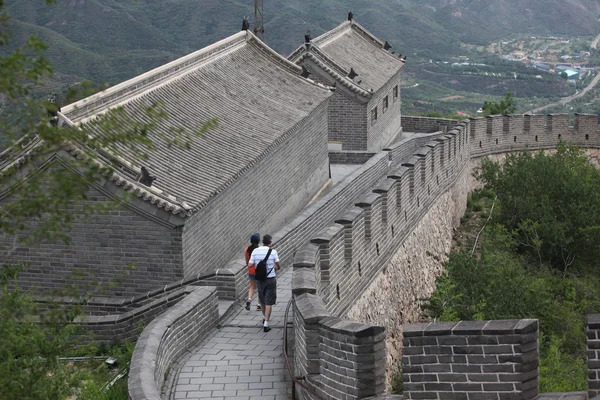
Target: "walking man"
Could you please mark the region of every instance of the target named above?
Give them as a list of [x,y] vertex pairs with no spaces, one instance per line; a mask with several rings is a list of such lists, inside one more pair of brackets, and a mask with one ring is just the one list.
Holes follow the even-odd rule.
[[262,280],[257,280],[257,288],[259,303],[261,307],[264,318],[263,327],[264,332],[270,332],[269,322],[272,310],[272,306],[276,304],[277,295],[276,290],[276,271],[280,269],[280,264],[278,255],[276,250],[271,248],[272,243],[272,239],[271,235],[263,235],[263,245],[253,250],[249,262],[249,267],[256,267],[261,261],[266,260],[266,279]]

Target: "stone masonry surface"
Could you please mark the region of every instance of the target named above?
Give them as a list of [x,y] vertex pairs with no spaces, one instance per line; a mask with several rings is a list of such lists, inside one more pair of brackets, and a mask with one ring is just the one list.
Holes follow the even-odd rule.
[[499,399],[532,400],[538,396],[538,320],[506,320],[504,321],[481,321],[437,322],[406,325],[404,329],[404,344],[402,364],[405,399]]
[[591,398],[600,395],[600,314],[588,315],[587,326],[587,355],[588,377],[588,396]]
[[391,385],[391,380],[400,368],[402,353],[402,329],[405,324],[418,321],[421,315],[418,300],[431,294],[435,288],[435,281],[451,248],[453,228],[464,211],[467,191],[464,186],[468,184],[470,171],[466,168],[453,189],[445,193],[436,201],[406,240],[398,249],[383,271],[379,273],[370,286],[366,288],[349,310],[346,316],[352,320],[377,324],[386,327],[388,336],[386,341],[387,347],[388,385]]
[[[36,288],[36,293],[49,293],[54,290],[62,290],[64,286],[72,280],[74,272],[78,271],[81,275],[77,280],[83,284],[101,284],[107,295],[120,296],[135,296],[153,289],[162,284],[165,285],[182,277],[182,248],[181,229],[163,224],[144,215],[134,208],[134,204],[121,205],[104,213],[100,213],[89,219],[76,218],[70,229],[71,243],[68,245],[60,241],[42,243],[34,247],[19,246],[13,250],[13,237],[0,236],[0,254],[6,255],[11,254],[11,259],[28,265],[19,277],[19,284],[27,288]],[[87,199],[71,210],[76,217],[84,206],[97,206],[111,199],[111,190],[117,190],[111,182],[106,182],[104,186],[94,186],[87,191]],[[107,286],[117,278],[121,279],[117,287]],[[55,162],[52,168],[64,168],[63,164]],[[10,201],[11,197],[0,199],[0,204]],[[38,222],[29,222],[30,227],[36,227]],[[125,271],[128,265],[135,266],[129,271]]]
[[250,312],[243,309],[241,305],[235,304],[236,312],[217,329],[213,329],[205,340],[197,347],[192,349],[182,362],[176,374],[175,384],[171,391],[171,399],[191,399],[198,400],[206,398],[217,399],[258,400],[288,400],[291,393],[291,384],[284,365],[283,352],[283,328],[285,309],[291,297],[291,278],[292,272],[290,268],[277,277],[278,304],[274,306],[271,321],[272,331],[264,333],[262,327],[262,313],[256,310],[253,302]]
[[[513,119],[501,117],[480,120],[476,119],[463,123],[463,128],[449,131],[447,135],[431,134],[427,146],[408,152],[401,146],[413,146],[418,136],[383,153],[385,157],[376,156],[366,164],[351,174],[329,193],[306,210],[288,226],[276,234],[276,245],[286,257],[282,257],[285,266],[289,266],[291,257],[294,261],[294,288],[296,300],[294,307],[294,367],[297,374],[305,373],[306,379],[330,398],[339,398],[339,388],[325,385],[327,376],[334,376],[335,370],[327,367],[328,347],[320,347],[327,337],[326,321],[333,316],[344,316],[366,288],[373,286],[379,273],[389,267],[383,260],[391,259],[396,251],[415,229],[440,197],[448,193],[445,188],[460,188],[466,192],[469,186],[464,171],[469,169],[471,154],[498,154],[520,149],[552,148],[550,142],[535,141],[535,136],[521,136],[518,141],[496,140],[509,133]],[[589,147],[600,146],[600,135],[597,131],[597,119],[591,123],[588,116],[576,116],[586,121],[578,131],[571,128],[560,133],[575,142]],[[378,361],[363,358],[361,364],[374,373],[372,382],[383,382],[383,389],[376,384],[378,392],[385,388],[386,356],[380,356]],[[353,335],[364,328],[372,338],[379,337],[374,331],[369,331],[369,324],[355,324],[349,321],[335,320],[334,325],[341,324],[336,334]],[[213,348],[214,344],[227,339],[223,330],[243,328],[226,326],[214,334],[215,342],[207,342],[194,353],[200,357],[201,349]],[[245,356],[226,352],[214,362]],[[261,335],[259,318],[251,323],[257,328],[252,335]],[[402,239],[399,246],[390,246],[394,235]],[[366,196],[360,201],[352,200],[374,190],[376,196]],[[347,387],[359,389],[358,382],[347,381]],[[347,257],[353,257],[351,267],[342,261]],[[427,255],[414,258],[418,260],[444,255]],[[313,267],[321,264],[321,257],[325,263],[326,269]],[[403,317],[390,315],[389,320],[398,321]],[[358,263],[372,257],[375,262]],[[310,244],[309,238],[319,238],[317,242]],[[373,352],[381,351],[382,347],[373,347]],[[483,139],[492,136],[485,141],[487,148],[483,147]],[[347,191],[353,187],[352,195]],[[365,240],[368,231],[369,241]],[[237,331],[240,335],[248,333]],[[559,134],[555,128],[553,134]]]
[[208,273],[224,266],[231,259],[232,255],[240,255],[252,231],[272,232],[284,225],[295,216],[328,181],[327,132],[327,103],[323,103],[312,113],[310,118],[274,150],[206,206],[186,221],[183,231],[184,276],[188,277],[200,273]]
[[173,363],[188,349],[203,338],[216,323],[218,318],[218,308],[215,288],[195,288],[186,298],[150,323],[144,330],[136,344],[131,362],[131,368],[129,373],[128,386],[130,400],[161,400],[162,385]]

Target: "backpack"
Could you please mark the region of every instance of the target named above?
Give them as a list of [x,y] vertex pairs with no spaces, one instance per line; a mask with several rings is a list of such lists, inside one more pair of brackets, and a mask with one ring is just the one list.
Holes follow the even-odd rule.
[[256,265],[255,278],[258,281],[262,281],[266,280],[268,275],[267,270],[267,261],[271,253],[272,249],[269,249],[264,259],[262,260]]

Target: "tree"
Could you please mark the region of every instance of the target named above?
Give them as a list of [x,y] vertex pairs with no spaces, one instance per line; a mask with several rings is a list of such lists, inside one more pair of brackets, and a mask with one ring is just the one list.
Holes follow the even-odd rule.
[[516,101],[511,92],[508,92],[503,99],[498,102],[492,101],[485,101],[482,108],[484,115],[498,115],[511,114],[516,111]]
[[[509,154],[502,168],[498,163],[486,160],[478,172],[478,179],[484,183],[485,187],[497,193],[501,206],[496,218],[517,236],[523,251],[530,253],[537,259],[541,253],[543,260],[566,274],[572,266],[582,266],[593,262],[600,254],[600,215],[596,212],[600,207],[600,173],[587,159],[582,150],[561,141],[555,155],[542,152],[536,155],[528,153]],[[539,251],[531,246],[534,238],[539,242]]]
[[[142,123],[130,120],[122,108],[113,109],[91,125],[60,128],[49,123],[49,115],[56,114],[57,106],[52,101],[40,102],[31,98],[31,88],[53,72],[51,66],[44,56],[45,44],[35,37],[31,37],[26,44],[0,56],[0,95],[5,101],[21,103],[23,111],[20,125],[9,124],[7,118],[0,119],[0,128],[7,146],[3,154],[6,159],[21,153],[24,145],[36,141],[34,157],[43,157],[65,142],[76,143],[85,154],[73,160],[73,169],[48,169],[42,173],[30,173],[26,179],[13,179],[16,167],[4,165],[0,173],[0,186],[10,190],[11,197],[0,202],[0,235],[13,235],[13,248],[46,240],[69,242],[68,227],[74,220],[68,209],[78,206],[84,218],[111,208],[111,203],[91,206],[86,203],[86,194],[90,186],[104,176],[114,172],[112,166],[97,160],[94,149],[101,148],[119,157],[126,151],[134,153],[142,158],[155,149],[155,140],[164,141],[167,145],[188,147],[193,139],[216,125],[216,119],[208,121],[195,132],[154,132],[153,128],[159,120],[168,117],[159,103],[146,108],[150,123]],[[0,398],[62,400],[73,394],[82,377],[78,370],[59,361],[59,357],[75,351],[73,336],[77,331],[75,321],[82,313],[79,307],[52,307],[48,310],[40,310],[28,294],[18,288],[18,275],[23,266],[0,263],[0,371]],[[10,42],[9,18],[4,0],[0,0],[0,49],[6,49]],[[40,222],[25,236],[21,234],[32,219]],[[105,134],[90,134],[96,126]],[[44,0],[48,5],[56,0]]]

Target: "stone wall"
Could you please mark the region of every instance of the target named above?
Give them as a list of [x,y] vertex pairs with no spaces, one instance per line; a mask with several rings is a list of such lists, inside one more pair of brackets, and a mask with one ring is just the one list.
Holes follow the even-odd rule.
[[445,133],[462,121],[459,120],[440,118],[423,117],[415,116],[408,116],[404,115],[402,118],[402,127],[404,132],[425,133],[431,133],[440,131]]
[[[107,179],[89,188],[86,194],[87,199],[69,209],[74,217],[68,232],[71,240],[69,244],[59,241],[45,241],[32,247],[14,242],[14,236],[0,235],[0,252],[3,262],[16,262],[28,265],[19,276],[19,283],[22,287],[34,289],[36,294],[46,294],[64,289],[66,285],[77,282],[80,293],[102,291],[107,295],[122,297],[132,297],[182,278],[182,248],[181,227],[167,224],[161,219],[145,213],[143,201],[135,199],[121,203],[106,212],[98,212],[86,219],[82,214],[83,207],[97,207],[106,205],[120,189]],[[66,154],[57,159],[47,168],[71,168],[68,159],[70,155]],[[0,192],[0,206],[12,200],[12,196],[6,197]],[[29,221],[28,225],[32,230],[39,225],[39,221]],[[165,212],[151,205],[155,212]],[[29,231],[25,230],[21,235],[26,237]],[[118,280],[117,286],[108,285]],[[135,267],[128,270],[128,266]]]
[[400,370],[402,354],[402,331],[405,324],[419,321],[421,314],[418,300],[429,296],[435,289],[435,280],[441,272],[452,244],[453,228],[459,224],[459,219],[464,213],[469,182],[470,169],[465,169],[452,189],[441,195],[412,232],[396,251],[385,267],[375,278],[370,286],[366,288],[356,300],[345,316],[352,320],[372,323],[387,327],[387,348],[388,384],[391,384],[391,379]]
[[588,395],[590,399],[600,395],[600,314],[588,315],[587,324],[587,356],[588,378]]
[[328,139],[331,144],[341,144],[341,150],[346,151],[368,151],[367,138],[367,106],[364,102],[352,97],[343,90],[338,89],[335,94],[331,97],[330,102],[328,122],[329,126],[329,135]]
[[[401,352],[401,325],[417,318],[418,306],[414,300],[430,294],[450,246],[452,230],[464,210],[467,195],[473,184],[470,172],[478,157],[520,150],[536,150],[555,147],[561,138],[587,148],[600,148],[600,134],[597,115],[576,115],[576,127],[567,127],[568,116],[494,116],[461,122],[445,134],[428,135],[429,141],[407,158],[410,140],[388,150],[388,171],[380,179],[331,223],[327,223],[296,251],[292,286],[295,300],[296,374],[303,375],[317,388],[323,388],[320,365],[324,362],[317,350],[322,332],[320,322],[329,316],[349,317],[369,326],[387,327],[389,334],[387,344],[388,377]],[[365,360],[366,368],[377,371],[375,360]],[[284,239],[288,240],[296,233],[292,230]]]
[[507,320],[505,321],[472,321],[428,323],[407,325],[404,330],[404,354],[402,363],[405,399],[509,399],[530,400],[538,397],[538,320]]
[[174,361],[178,359],[187,349],[200,342],[217,323],[218,313],[217,296],[214,288],[196,288],[176,305],[150,323],[145,329],[137,342],[132,357],[128,383],[129,399],[134,400],[162,400],[161,392],[163,384]]
[[[322,391],[332,398],[341,398],[337,388],[330,386],[324,373],[329,367],[327,358],[322,355],[324,330],[323,326],[330,316],[343,317],[367,287],[375,287],[382,295],[382,287],[377,285],[379,277],[398,247],[414,236],[414,228],[430,210],[432,205],[459,182],[464,182],[469,149],[466,145],[468,138],[468,127],[465,123],[445,136],[437,136],[417,151],[415,156],[407,160],[394,171],[389,172],[340,215],[333,224],[327,225],[304,246],[296,252],[292,285],[295,308],[295,374],[305,375],[315,390]],[[384,393],[386,385],[385,372],[387,365],[385,345],[379,337],[385,337],[384,327],[366,323],[359,323],[343,320],[340,324],[350,327],[356,326],[373,333],[364,337],[373,342],[375,357],[363,357],[361,367],[376,374],[370,378],[371,396]],[[467,200],[456,198],[456,208],[463,207]],[[381,298],[381,302],[389,306],[390,302],[385,298]],[[448,224],[451,228],[454,218],[450,217]],[[388,165],[399,165],[391,161],[388,156]],[[431,272],[431,282],[435,277],[435,273]],[[395,154],[404,154],[401,150]]]
[[239,177],[219,195],[186,222],[183,233],[184,277],[215,271],[225,265],[235,253],[242,255],[243,249],[249,241],[249,235],[254,232],[267,233],[281,227],[297,214],[329,180],[329,170],[327,150],[327,102],[323,102],[318,108],[290,133],[286,135],[284,141],[250,170]]
[[[377,91],[369,101],[367,109],[367,150],[373,152],[379,151],[391,143],[402,133],[403,127],[401,121],[400,77],[403,70],[400,70],[382,87]],[[372,120],[372,110],[377,107],[377,121]],[[394,87],[398,87],[398,97],[394,98]],[[387,98],[388,107],[385,110],[384,99]]]

